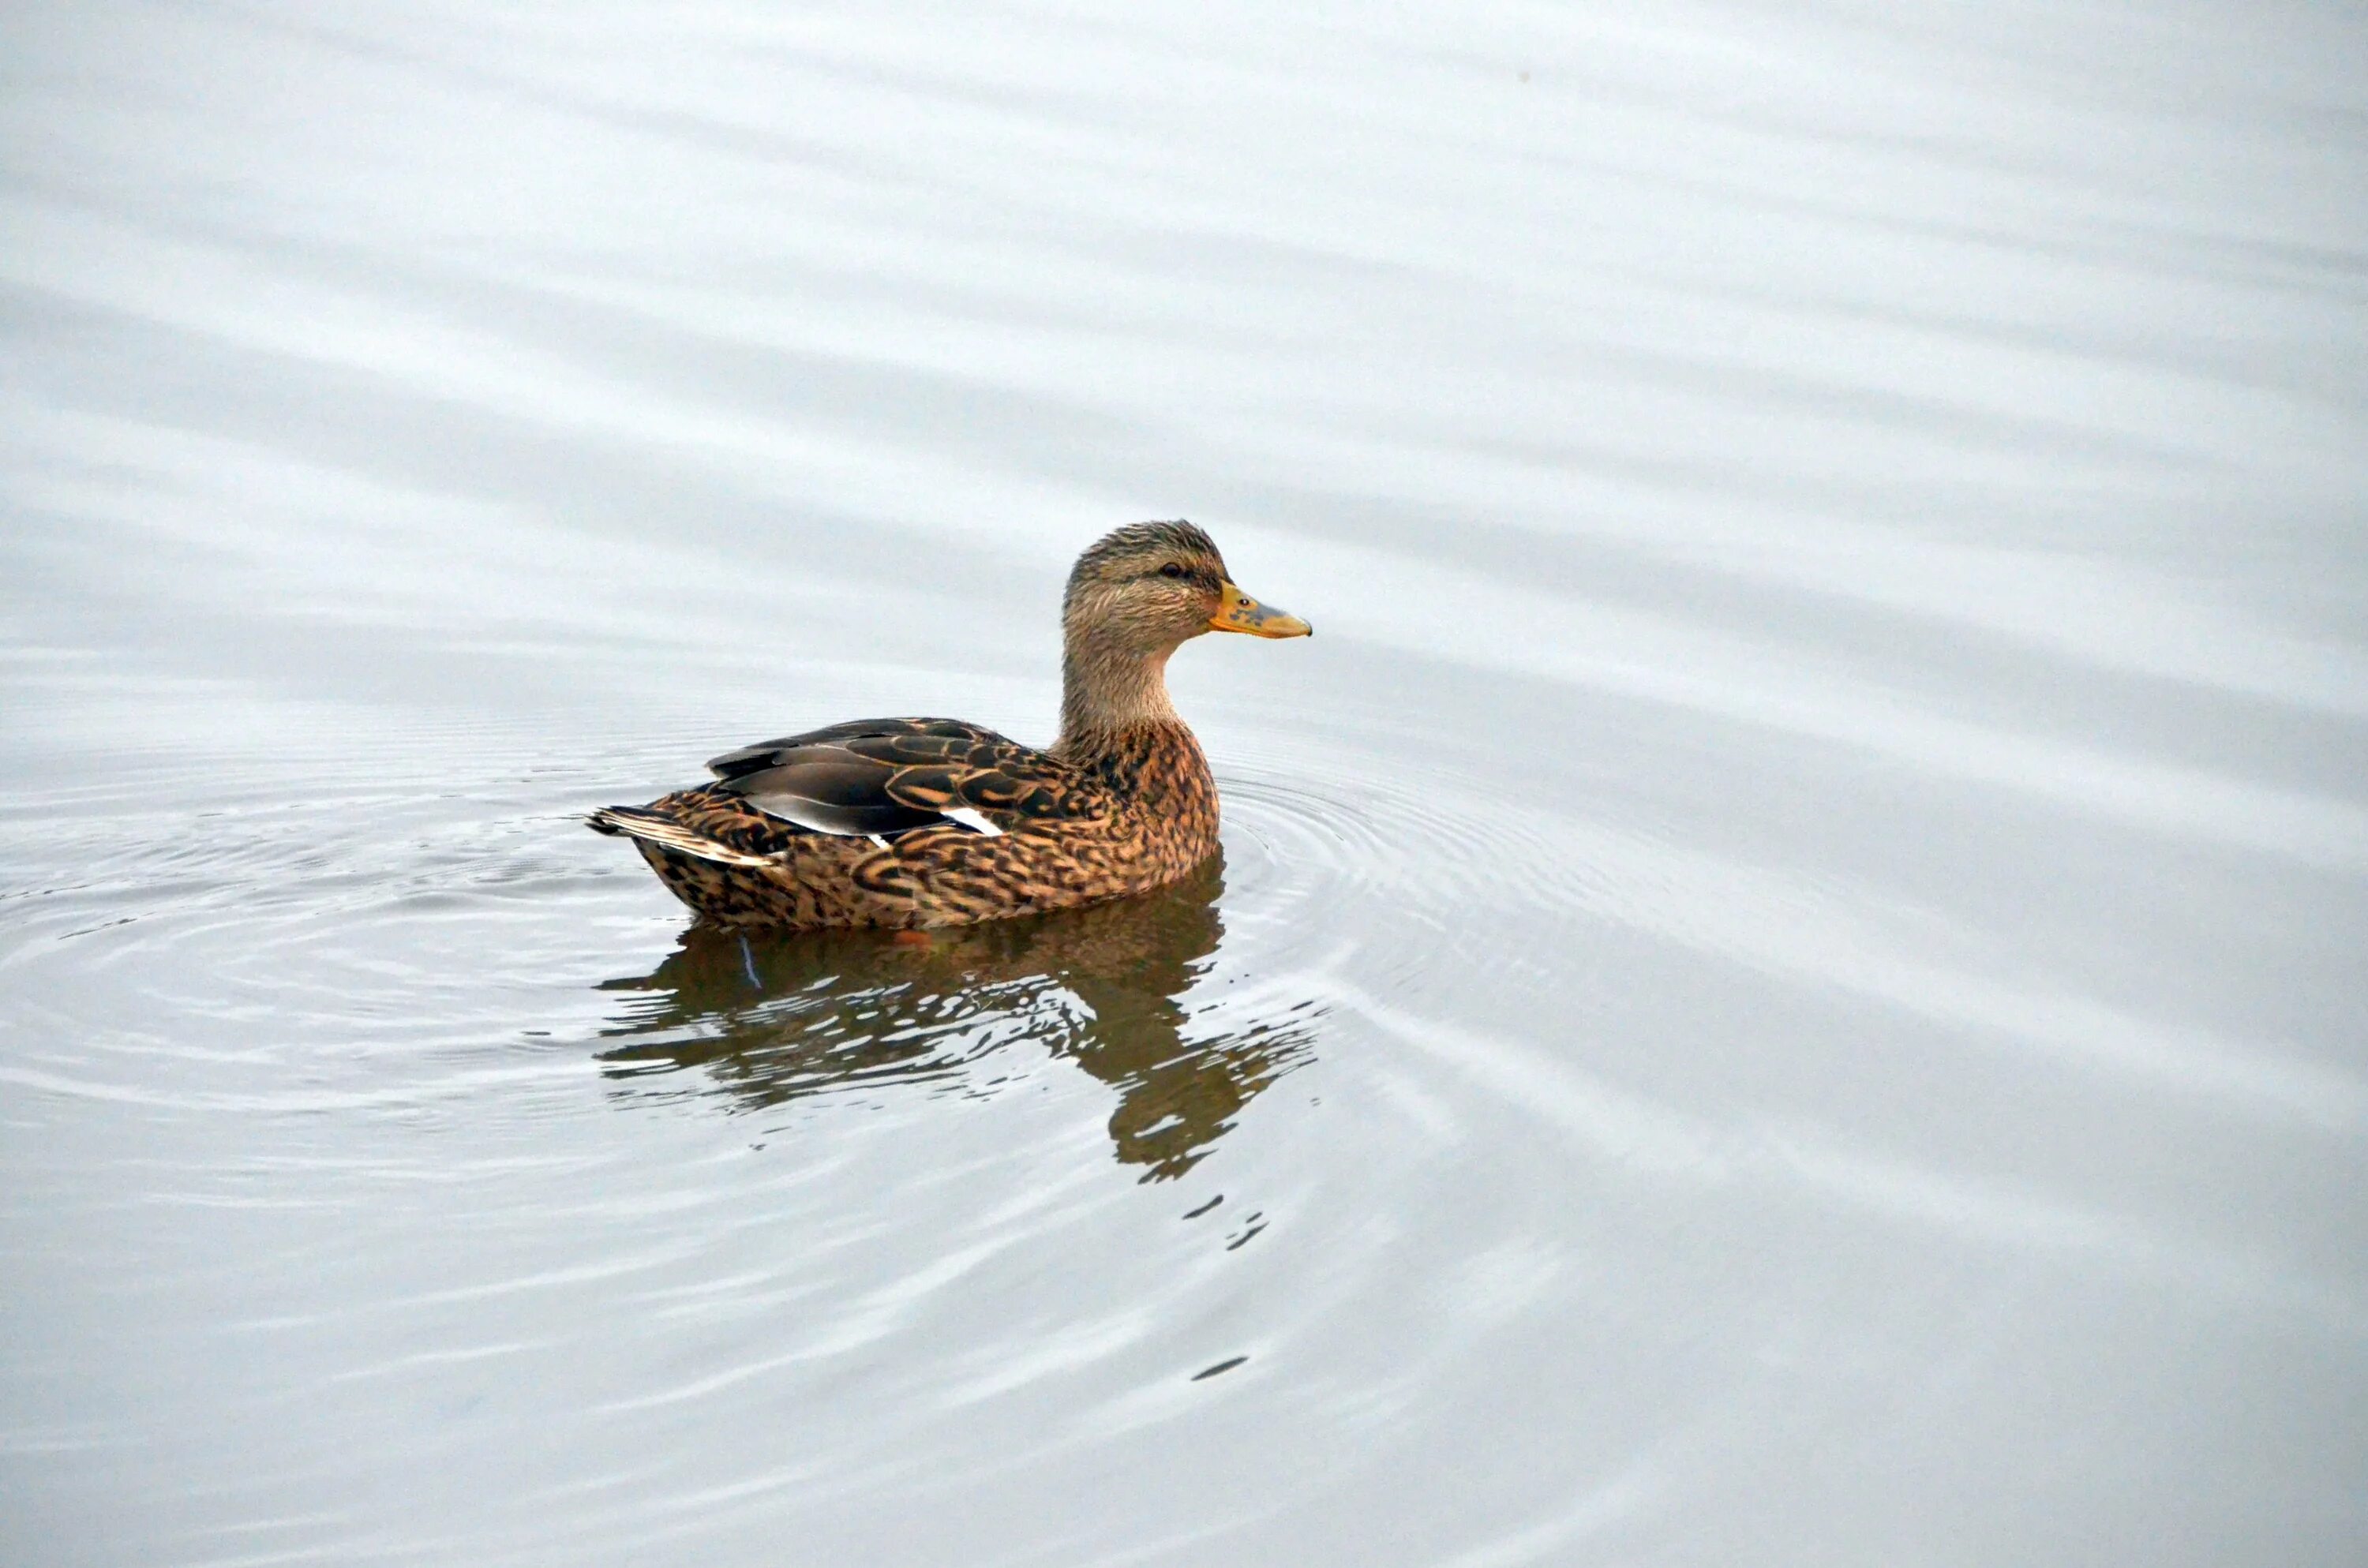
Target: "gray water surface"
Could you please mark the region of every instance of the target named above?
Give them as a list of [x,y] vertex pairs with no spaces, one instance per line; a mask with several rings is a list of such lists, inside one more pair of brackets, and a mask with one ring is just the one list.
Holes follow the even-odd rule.
[[[2368,1549],[2368,19],[2338,6],[1634,3],[1417,8],[261,4],[9,6],[0,56],[0,1559],[29,1564],[2357,1564]],[[855,936],[716,941],[580,813],[683,783],[728,745],[862,714],[944,712],[1050,739],[1065,563],[1115,523],[1185,514],[1212,530],[1245,587],[1315,622],[1309,643],[1195,642],[1172,675],[1225,791],[1223,864],[1141,903],[899,948]]]

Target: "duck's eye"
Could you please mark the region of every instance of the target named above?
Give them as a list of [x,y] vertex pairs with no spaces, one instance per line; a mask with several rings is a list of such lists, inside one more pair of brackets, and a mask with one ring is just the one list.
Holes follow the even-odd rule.
[[1188,574],[1187,568],[1178,563],[1171,562],[1163,565],[1158,571],[1162,576],[1173,579],[1182,579]]

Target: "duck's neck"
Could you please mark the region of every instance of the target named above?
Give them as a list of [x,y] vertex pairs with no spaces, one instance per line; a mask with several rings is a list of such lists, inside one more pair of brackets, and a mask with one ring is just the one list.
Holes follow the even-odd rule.
[[1053,753],[1099,780],[1140,816],[1149,839],[1173,852],[1178,865],[1198,862],[1217,846],[1219,811],[1214,781],[1201,746],[1168,700],[1163,674],[1170,649],[1154,653],[1099,653],[1073,643],[1065,653],[1062,733]]
[[1147,731],[1184,727],[1168,698],[1164,675],[1171,649],[1153,651],[1102,646],[1073,639],[1064,650],[1062,731],[1054,750],[1076,762],[1126,743],[1126,737]]

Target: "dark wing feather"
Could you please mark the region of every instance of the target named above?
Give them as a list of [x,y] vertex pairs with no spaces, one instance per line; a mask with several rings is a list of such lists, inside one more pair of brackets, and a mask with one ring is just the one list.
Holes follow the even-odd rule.
[[944,821],[948,810],[977,810],[1007,829],[1026,819],[1099,814],[1109,808],[1103,790],[1056,759],[980,727],[947,719],[858,721],[752,745],[715,758],[708,766],[728,789],[770,815],[819,833],[890,835]]
[[[1018,744],[981,727],[958,721],[924,718],[902,718],[847,722],[791,736],[756,743],[715,757],[705,765],[718,778],[727,780],[776,764],[778,754],[796,748],[859,740],[871,741],[915,740],[923,744],[950,741],[1009,747]],[[931,750],[927,756],[935,759],[944,755]]]
[[896,801],[886,791],[894,771],[834,745],[781,748],[772,765],[726,780],[723,786],[766,812],[814,832],[843,835],[897,833],[938,820],[939,812]]

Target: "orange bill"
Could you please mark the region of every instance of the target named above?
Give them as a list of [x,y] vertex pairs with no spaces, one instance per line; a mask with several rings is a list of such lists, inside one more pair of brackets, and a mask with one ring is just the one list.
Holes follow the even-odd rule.
[[1285,638],[1312,635],[1312,627],[1301,619],[1255,600],[1228,580],[1223,586],[1223,603],[1209,623],[1216,631],[1245,633],[1268,638]]

